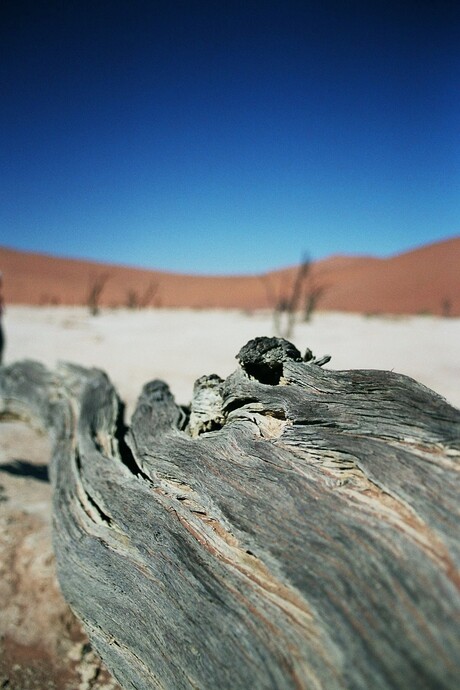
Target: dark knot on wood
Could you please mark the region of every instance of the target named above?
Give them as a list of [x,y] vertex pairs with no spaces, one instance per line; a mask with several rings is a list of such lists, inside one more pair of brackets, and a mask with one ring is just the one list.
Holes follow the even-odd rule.
[[249,342],[241,348],[236,358],[245,372],[262,383],[274,385],[278,384],[283,371],[283,363],[287,361],[302,361],[302,356],[298,349],[291,343],[284,338],[272,337],[257,337]]
[[236,357],[244,371],[250,376],[262,383],[273,385],[278,385],[283,374],[283,364],[290,361],[299,362],[303,361],[307,363],[322,366],[330,361],[330,355],[316,358],[308,347],[303,358],[297,348],[290,342],[283,338],[275,337],[256,337],[243,346]]

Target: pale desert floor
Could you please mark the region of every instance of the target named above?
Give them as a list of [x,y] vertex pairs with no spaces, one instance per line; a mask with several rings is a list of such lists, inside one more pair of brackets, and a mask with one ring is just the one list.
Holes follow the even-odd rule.
[[[85,308],[56,307],[52,308],[10,307],[4,317],[6,339],[5,364],[25,358],[36,359],[51,367],[61,360],[103,368],[110,376],[130,412],[143,384],[156,377],[166,380],[180,405],[190,401],[194,380],[204,374],[217,373],[224,378],[237,367],[235,356],[242,345],[255,336],[273,335],[272,317],[266,313],[247,314],[236,311],[217,311],[170,309],[134,311],[122,310],[105,310],[95,317],[90,316]],[[442,395],[451,403],[460,408],[460,318],[449,319],[429,316],[387,317],[370,317],[339,313],[317,313],[310,323],[298,323],[291,339],[302,352],[309,346],[316,355],[331,354],[333,358],[327,367],[337,369],[362,368],[386,369],[409,375]]]

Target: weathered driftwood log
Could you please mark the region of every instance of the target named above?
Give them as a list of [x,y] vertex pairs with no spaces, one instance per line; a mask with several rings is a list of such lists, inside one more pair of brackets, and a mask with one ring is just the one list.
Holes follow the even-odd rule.
[[198,380],[190,412],[177,406],[165,383],[154,381],[144,387],[128,430],[123,426],[121,403],[105,374],[68,365],[51,374],[38,363],[24,362],[0,370],[0,412],[36,419],[55,435],[51,474],[54,485],[54,542],[61,588],[103,659],[124,688],[203,688],[422,689],[458,688],[459,676],[459,503],[460,411],[412,379],[384,371],[324,371],[309,352],[306,362],[292,345],[276,339],[255,339],[239,352],[241,367],[224,382],[213,376]]

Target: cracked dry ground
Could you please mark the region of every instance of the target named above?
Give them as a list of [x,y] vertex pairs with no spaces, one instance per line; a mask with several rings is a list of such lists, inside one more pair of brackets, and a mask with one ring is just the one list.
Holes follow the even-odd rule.
[[51,488],[46,471],[50,448],[48,439],[22,423],[0,420],[0,688],[11,690],[121,690],[91,648],[86,636],[59,591],[51,542]]

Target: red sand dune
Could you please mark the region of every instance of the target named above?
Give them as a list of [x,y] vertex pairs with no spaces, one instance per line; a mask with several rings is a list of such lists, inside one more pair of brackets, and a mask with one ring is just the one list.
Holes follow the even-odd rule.
[[[0,247],[0,269],[3,273],[5,303],[36,305],[45,304],[86,305],[91,285],[102,276],[107,277],[101,297],[101,305],[114,307],[123,306],[148,294],[150,285],[155,283],[156,291],[149,299],[149,305],[166,307],[231,308],[252,309],[272,307],[273,301],[288,295],[297,267],[256,276],[223,277],[183,275],[28,253]],[[460,236],[385,259],[366,257],[333,257],[314,263],[308,283],[311,287],[324,286],[318,305],[319,309],[366,313],[412,314],[426,312],[460,316]]]

